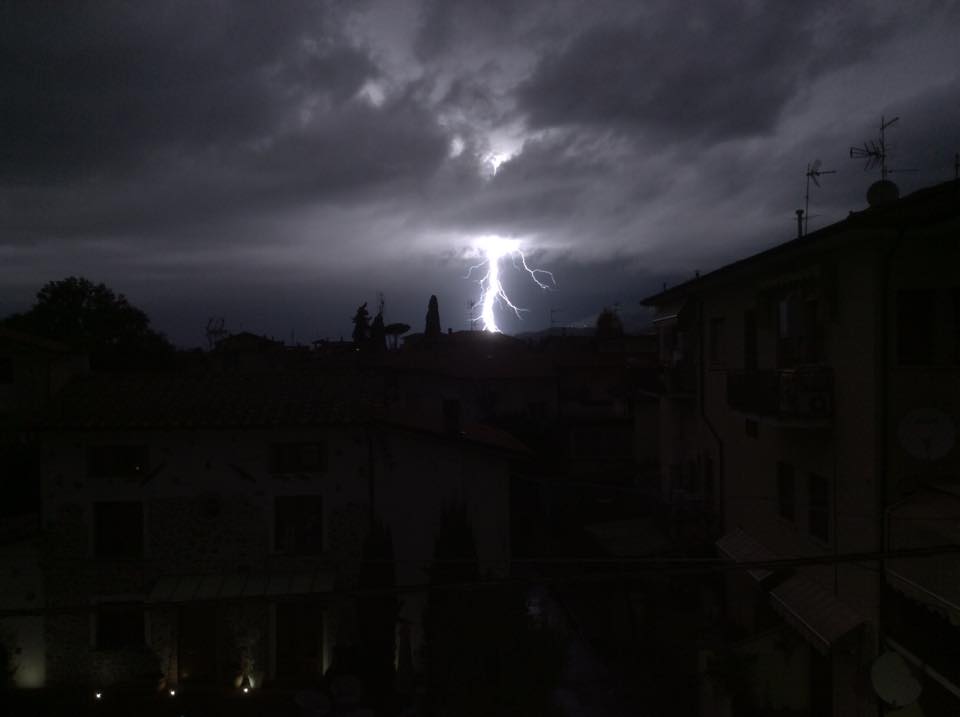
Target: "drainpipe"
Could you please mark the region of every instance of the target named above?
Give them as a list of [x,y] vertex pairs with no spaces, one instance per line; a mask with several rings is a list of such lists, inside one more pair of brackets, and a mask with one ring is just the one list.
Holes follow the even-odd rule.
[[697,311],[699,336],[698,343],[698,401],[700,416],[703,423],[708,429],[717,444],[717,458],[716,485],[719,498],[719,533],[723,535],[725,524],[725,508],[724,499],[725,477],[724,448],[723,442],[715,427],[708,418],[705,406],[705,395],[706,367],[704,357],[704,349],[706,341],[705,332],[704,309],[702,295],[698,299],[698,307]]
[[[894,256],[903,244],[905,228],[901,226],[893,245],[883,257],[880,269],[879,305],[878,358],[876,363],[878,374],[878,418],[879,426],[877,486],[878,496],[877,525],[879,549],[880,553],[878,577],[878,601],[877,646],[881,649],[885,642],[889,642],[885,635],[883,626],[885,607],[884,593],[885,587],[886,559],[882,554],[888,542],[887,531],[887,512],[886,508],[889,477],[888,454],[889,428],[889,394],[888,385],[889,363],[889,326],[890,320],[889,301],[890,279]],[[884,713],[882,701],[877,700],[877,715],[882,717]]]

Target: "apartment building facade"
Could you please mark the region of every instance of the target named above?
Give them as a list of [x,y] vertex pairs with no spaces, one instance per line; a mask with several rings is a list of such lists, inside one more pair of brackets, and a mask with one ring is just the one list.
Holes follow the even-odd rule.
[[[668,503],[693,494],[714,533],[718,555],[734,563],[773,562],[773,566],[726,572],[723,593],[726,617],[738,630],[733,660],[748,665],[749,687],[737,689],[706,679],[703,714],[721,714],[732,706],[759,714],[871,715],[907,700],[929,714],[955,714],[960,708],[960,635],[957,631],[957,573],[960,557],[946,552],[924,557],[897,557],[896,551],[956,544],[960,512],[960,451],[955,446],[960,407],[960,192],[952,182],[853,214],[845,220],[667,290],[644,301],[656,309],[664,375],[661,414],[662,487]],[[891,697],[877,681],[877,658],[895,665],[910,694]]]
[[[229,688],[315,683],[333,663],[335,647],[352,645],[356,638],[355,599],[363,540],[374,517],[392,530],[398,585],[427,584],[435,530],[446,505],[467,504],[473,522],[480,564],[486,574],[504,574],[509,568],[509,487],[511,463],[523,448],[496,431],[466,424],[454,430],[372,413],[370,404],[358,405],[350,387],[319,375],[289,373],[91,377],[64,388],[37,427],[43,443],[43,584],[46,686],[81,685],[104,689],[127,684]],[[424,595],[413,590],[403,594],[401,616],[411,636],[402,646],[417,663]]]

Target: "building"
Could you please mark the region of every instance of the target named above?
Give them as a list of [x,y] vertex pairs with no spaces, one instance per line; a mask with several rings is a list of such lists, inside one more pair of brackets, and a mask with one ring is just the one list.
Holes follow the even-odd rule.
[[[284,372],[92,376],[70,383],[56,396],[35,428],[42,444],[43,544],[44,685],[101,688],[124,685],[206,688],[314,683],[331,666],[335,647],[353,644],[356,630],[354,598],[363,541],[373,518],[381,519],[392,531],[398,585],[426,585],[436,526],[446,505],[463,502],[471,512],[481,568],[485,574],[504,576],[510,565],[509,496],[512,465],[523,458],[524,447],[497,430],[475,425],[443,425],[380,413],[356,383],[312,372]],[[424,595],[414,590],[403,594],[401,620],[411,627],[410,655],[416,662]]]
[[722,703],[756,714],[873,715],[879,707],[871,670],[880,656],[895,652],[906,684],[913,680],[923,689],[916,703],[924,714],[960,714],[959,555],[941,552],[925,557],[889,555],[889,551],[957,545],[960,516],[960,451],[955,447],[960,406],[960,186],[954,181],[874,206],[830,226],[733,263],[644,300],[656,310],[663,375],[661,405],[662,492],[665,502],[710,526],[719,555],[736,564],[807,558],[803,564],[728,571],[723,582],[725,614],[734,631],[733,650],[712,650],[716,674],[744,673],[748,686],[739,689],[718,679],[704,681],[703,715],[718,714]]

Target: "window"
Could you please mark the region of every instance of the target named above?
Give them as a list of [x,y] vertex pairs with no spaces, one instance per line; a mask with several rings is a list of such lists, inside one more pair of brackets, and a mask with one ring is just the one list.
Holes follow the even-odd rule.
[[744,331],[743,335],[744,351],[744,370],[749,371],[755,371],[758,367],[758,344],[756,312],[753,308],[744,312]]
[[900,290],[897,295],[897,351],[898,363],[905,366],[916,365],[928,365],[935,362],[935,337],[937,321],[937,293],[933,290]]
[[144,536],[142,503],[135,501],[96,502],[93,507],[94,524],[93,529],[94,556],[98,558],[140,558],[143,554]]
[[723,365],[724,361],[724,353],[723,332],[724,320],[721,316],[710,319],[709,349],[711,363],[715,365]]
[[781,517],[792,522],[795,518],[795,483],[794,470],[792,465],[782,462],[777,462],[777,494],[778,512]]
[[754,438],[758,438],[759,429],[759,425],[757,421],[750,419],[745,419],[745,432],[747,436]]
[[147,447],[143,445],[103,445],[99,446],[89,446],[87,450],[87,473],[90,478],[135,478],[143,476],[148,468],[148,454]]
[[136,649],[145,647],[145,632],[144,611],[141,605],[115,605],[105,604],[97,607],[96,618],[95,643],[98,650]]
[[314,679],[320,676],[322,668],[321,661],[323,641],[323,620],[321,608],[315,604],[297,602],[276,604],[276,674],[278,678],[291,678]]
[[952,331],[953,351],[953,362],[960,365],[960,286],[952,289],[951,293],[953,317]]
[[315,495],[302,495],[298,496],[279,496],[274,499],[275,547],[276,552],[292,555],[319,555],[323,550],[322,497]]
[[830,534],[829,483],[825,477],[811,472],[808,478],[808,488],[809,530],[810,534],[819,539],[826,542],[830,541]]
[[272,473],[323,472],[326,468],[326,455],[325,448],[322,444],[313,442],[277,443],[272,448]]
[[9,357],[0,357],[0,385],[13,383],[14,379],[14,366],[13,359]]
[[714,463],[712,457],[706,456],[704,464],[704,493],[708,499],[713,497],[714,489]]
[[804,363],[818,363],[822,357],[821,324],[819,320],[819,302],[815,299],[808,299],[803,302],[802,309],[802,324],[800,333],[797,337],[799,360]]
[[443,399],[442,404],[443,427],[445,432],[450,433],[459,433],[461,421],[461,405],[459,399]]

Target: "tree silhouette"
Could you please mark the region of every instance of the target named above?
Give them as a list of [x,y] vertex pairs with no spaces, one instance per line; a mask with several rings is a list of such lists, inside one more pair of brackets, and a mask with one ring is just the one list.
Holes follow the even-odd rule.
[[352,334],[352,338],[354,343],[357,348],[365,348],[370,332],[369,313],[367,309],[367,303],[365,302],[358,307],[352,320],[354,327]]
[[548,713],[552,692],[562,670],[563,646],[554,634],[532,624],[526,613],[524,592],[511,586],[497,585],[478,589],[465,586],[481,580],[477,549],[466,506],[462,503],[449,506],[443,511],[434,546],[434,561],[430,574],[431,585],[424,617],[426,685],[426,709],[432,715],[466,717],[497,714],[520,715]]
[[441,328],[437,296],[431,295],[426,316],[424,336],[428,338],[435,338],[440,336],[441,332]]
[[363,561],[359,578],[359,588],[363,591],[357,602],[358,648],[362,676],[369,692],[377,702],[384,703],[388,700],[393,689],[394,671],[394,659],[396,648],[396,626],[399,614],[400,603],[393,591],[396,584],[392,536],[388,527],[380,520],[374,520],[364,541],[362,551]]
[[623,336],[624,332],[623,324],[618,314],[612,308],[606,307],[600,313],[597,318],[596,325],[596,336],[599,338],[613,338]]
[[35,303],[28,311],[7,317],[2,323],[8,328],[59,341],[89,354],[93,369],[112,370],[165,367],[171,362],[174,351],[173,347],[162,334],[153,330],[145,312],[129,303],[123,294],[116,294],[103,283],[95,284],[83,277],[69,277],[62,280],[49,282],[37,294]]

